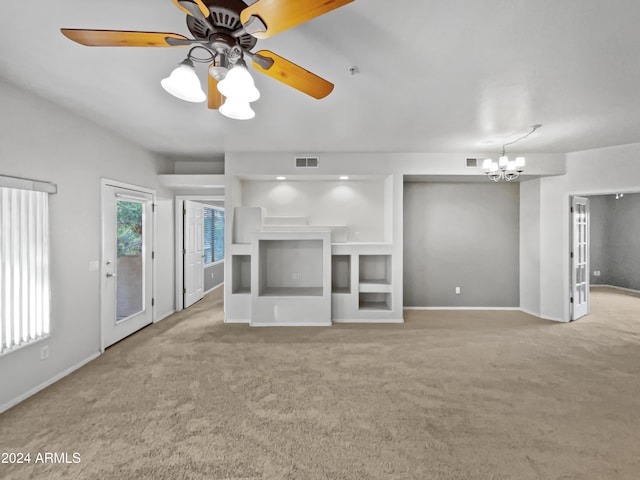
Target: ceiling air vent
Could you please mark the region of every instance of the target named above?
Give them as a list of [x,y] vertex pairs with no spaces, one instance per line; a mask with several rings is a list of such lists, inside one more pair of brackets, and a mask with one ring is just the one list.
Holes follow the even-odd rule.
[[481,160],[477,158],[466,158],[466,167],[469,168],[477,168],[481,166]]
[[305,168],[317,168],[319,165],[319,158],[317,157],[296,157],[295,162],[296,167]]

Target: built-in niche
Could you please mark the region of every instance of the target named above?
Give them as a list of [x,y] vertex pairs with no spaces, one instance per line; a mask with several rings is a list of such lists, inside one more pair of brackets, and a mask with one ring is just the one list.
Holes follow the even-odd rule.
[[341,294],[351,294],[351,255],[332,255],[332,293]]
[[251,291],[251,255],[232,255],[232,294],[249,294]]
[[284,239],[282,240],[259,240],[259,270],[258,295],[263,296],[323,296],[323,240],[310,240],[302,239],[296,240]]

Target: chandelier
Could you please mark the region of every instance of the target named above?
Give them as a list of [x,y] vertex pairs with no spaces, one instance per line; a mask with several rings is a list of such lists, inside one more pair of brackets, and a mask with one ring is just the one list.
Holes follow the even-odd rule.
[[530,131],[524,135],[502,145],[502,153],[497,162],[489,158],[485,159],[483,163],[483,169],[488,178],[496,182],[503,180],[508,181],[516,180],[524,170],[526,163],[524,156],[520,156],[510,160],[506,154],[506,147],[526,138],[543,125],[538,124],[532,126]]

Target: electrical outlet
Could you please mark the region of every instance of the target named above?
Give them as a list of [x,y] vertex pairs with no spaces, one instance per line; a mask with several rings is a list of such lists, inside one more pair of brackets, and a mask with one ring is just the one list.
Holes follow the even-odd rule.
[[298,281],[300,281],[302,278],[302,273],[297,272],[293,272],[295,273],[292,273],[292,279]]
[[455,294],[457,295],[461,294],[461,288],[459,287],[455,287]]
[[214,278],[214,274],[212,271],[210,274],[210,278],[213,279]]
[[41,348],[40,357],[41,360],[46,360],[49,356],[49,347],[45,345]]
[[595,276],[601,276],[601,272],[599,270],[595,270],[593,274]]

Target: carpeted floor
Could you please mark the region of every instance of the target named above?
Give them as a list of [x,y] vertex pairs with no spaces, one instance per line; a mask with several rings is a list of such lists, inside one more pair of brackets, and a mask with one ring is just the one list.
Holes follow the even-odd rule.
[[215,292],[191,308],[120,342],[92,363],[0,416],[0,452],[79,452],[80,464],[0,465],[1,479],[217,479],[221,480],[408,479],[516,479],[640,479],[640,298],[605,290],[592,291],[592,315],[571,324],[549,323],[518,312],[407,312],[405,325],[338,325],[328,328],[257,328],[222,324],[221,292]]

